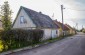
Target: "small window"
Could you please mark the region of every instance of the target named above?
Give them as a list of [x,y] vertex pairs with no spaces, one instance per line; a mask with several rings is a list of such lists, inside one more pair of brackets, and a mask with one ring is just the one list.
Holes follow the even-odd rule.
[[25,16],[21,16],[20,19],[20,23],[27,23],[27,22],[24,17]]

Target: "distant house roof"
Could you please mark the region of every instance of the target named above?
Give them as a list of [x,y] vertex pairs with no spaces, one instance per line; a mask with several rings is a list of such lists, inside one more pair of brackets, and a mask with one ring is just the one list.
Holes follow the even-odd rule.
[[70,26],[71,25],[65,24],[69,29],[76,30]]
[[[58,20],[54,20],[55,24],[56,23],[61,29],[63,24],[62,23],[57,21]],[[69,29],[64,23],[64,30],[69,30]]]
[[57,22],[55,21],[57,20],[53,20],[56,25],[57,26],[59,27],[56,28],[61,28]]
[[[55,24],[49,16],[45,15],[40,12],[37,12],[32,10],[25,7],[22,7],[21,5],[19,12],[20,12],[21,9],[24,9],[27,14],[31,19],[36,26],[38,27],[51,28],[56,28],[59,27],[55,25]],[[16,19],[15,19],[14,23],[15,23]],[[18,13],[18,14],[19,14],[20,13]],[[18,15],[17,14],[17,16],[18,16]],[[13,25],[14,25],[15,24],[13,24]]]

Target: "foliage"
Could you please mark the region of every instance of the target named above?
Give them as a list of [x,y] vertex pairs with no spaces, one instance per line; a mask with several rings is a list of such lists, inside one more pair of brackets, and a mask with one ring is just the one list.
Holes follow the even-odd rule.
[[27,30],[16,29],[14,30],[1,31],[0,33],[1,39],[3,43],[4,49],[7,50],[6,47],[7,45],[8,49],[10,49],[17,48],[30,45],[32,44],[36,44],[36,43],[40,42],[43,37],[43,31],[41,30]]
[[4,29],[5,30],[9,30],[11,27],[11,18],[12,12],[9,6],[8,1],[5,1],[3,5],[1,6],[0,17],[2,22],[2,26]]

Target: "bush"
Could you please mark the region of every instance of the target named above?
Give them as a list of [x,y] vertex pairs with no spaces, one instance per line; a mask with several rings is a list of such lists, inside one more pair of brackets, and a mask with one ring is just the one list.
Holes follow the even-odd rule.
[[34,30],[28,30],[16,29],[12,29],[14,30],[3,31],[2,30],[0,34],[2,41],[3,39],[4,47],[5,49],[5,46],[8,46],[8,49],[19,48],[20,47],[27,46],[33,44],[35,44],[41,41],[43,37],[43,32],[44,34],[43,30],[38,30],[40,29]]

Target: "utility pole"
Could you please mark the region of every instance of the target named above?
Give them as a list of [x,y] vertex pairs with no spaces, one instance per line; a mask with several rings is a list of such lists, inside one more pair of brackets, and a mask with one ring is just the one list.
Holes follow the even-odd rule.
[[77,24],[77,31],[78,29],[78,22]]
[[64,10],[63,5],[61,5],[61,9],[62,19],[62,31],[63,29],[62,33],[63,31],[63,37],[64,35],[64,25],[63,14],[63,8]]

